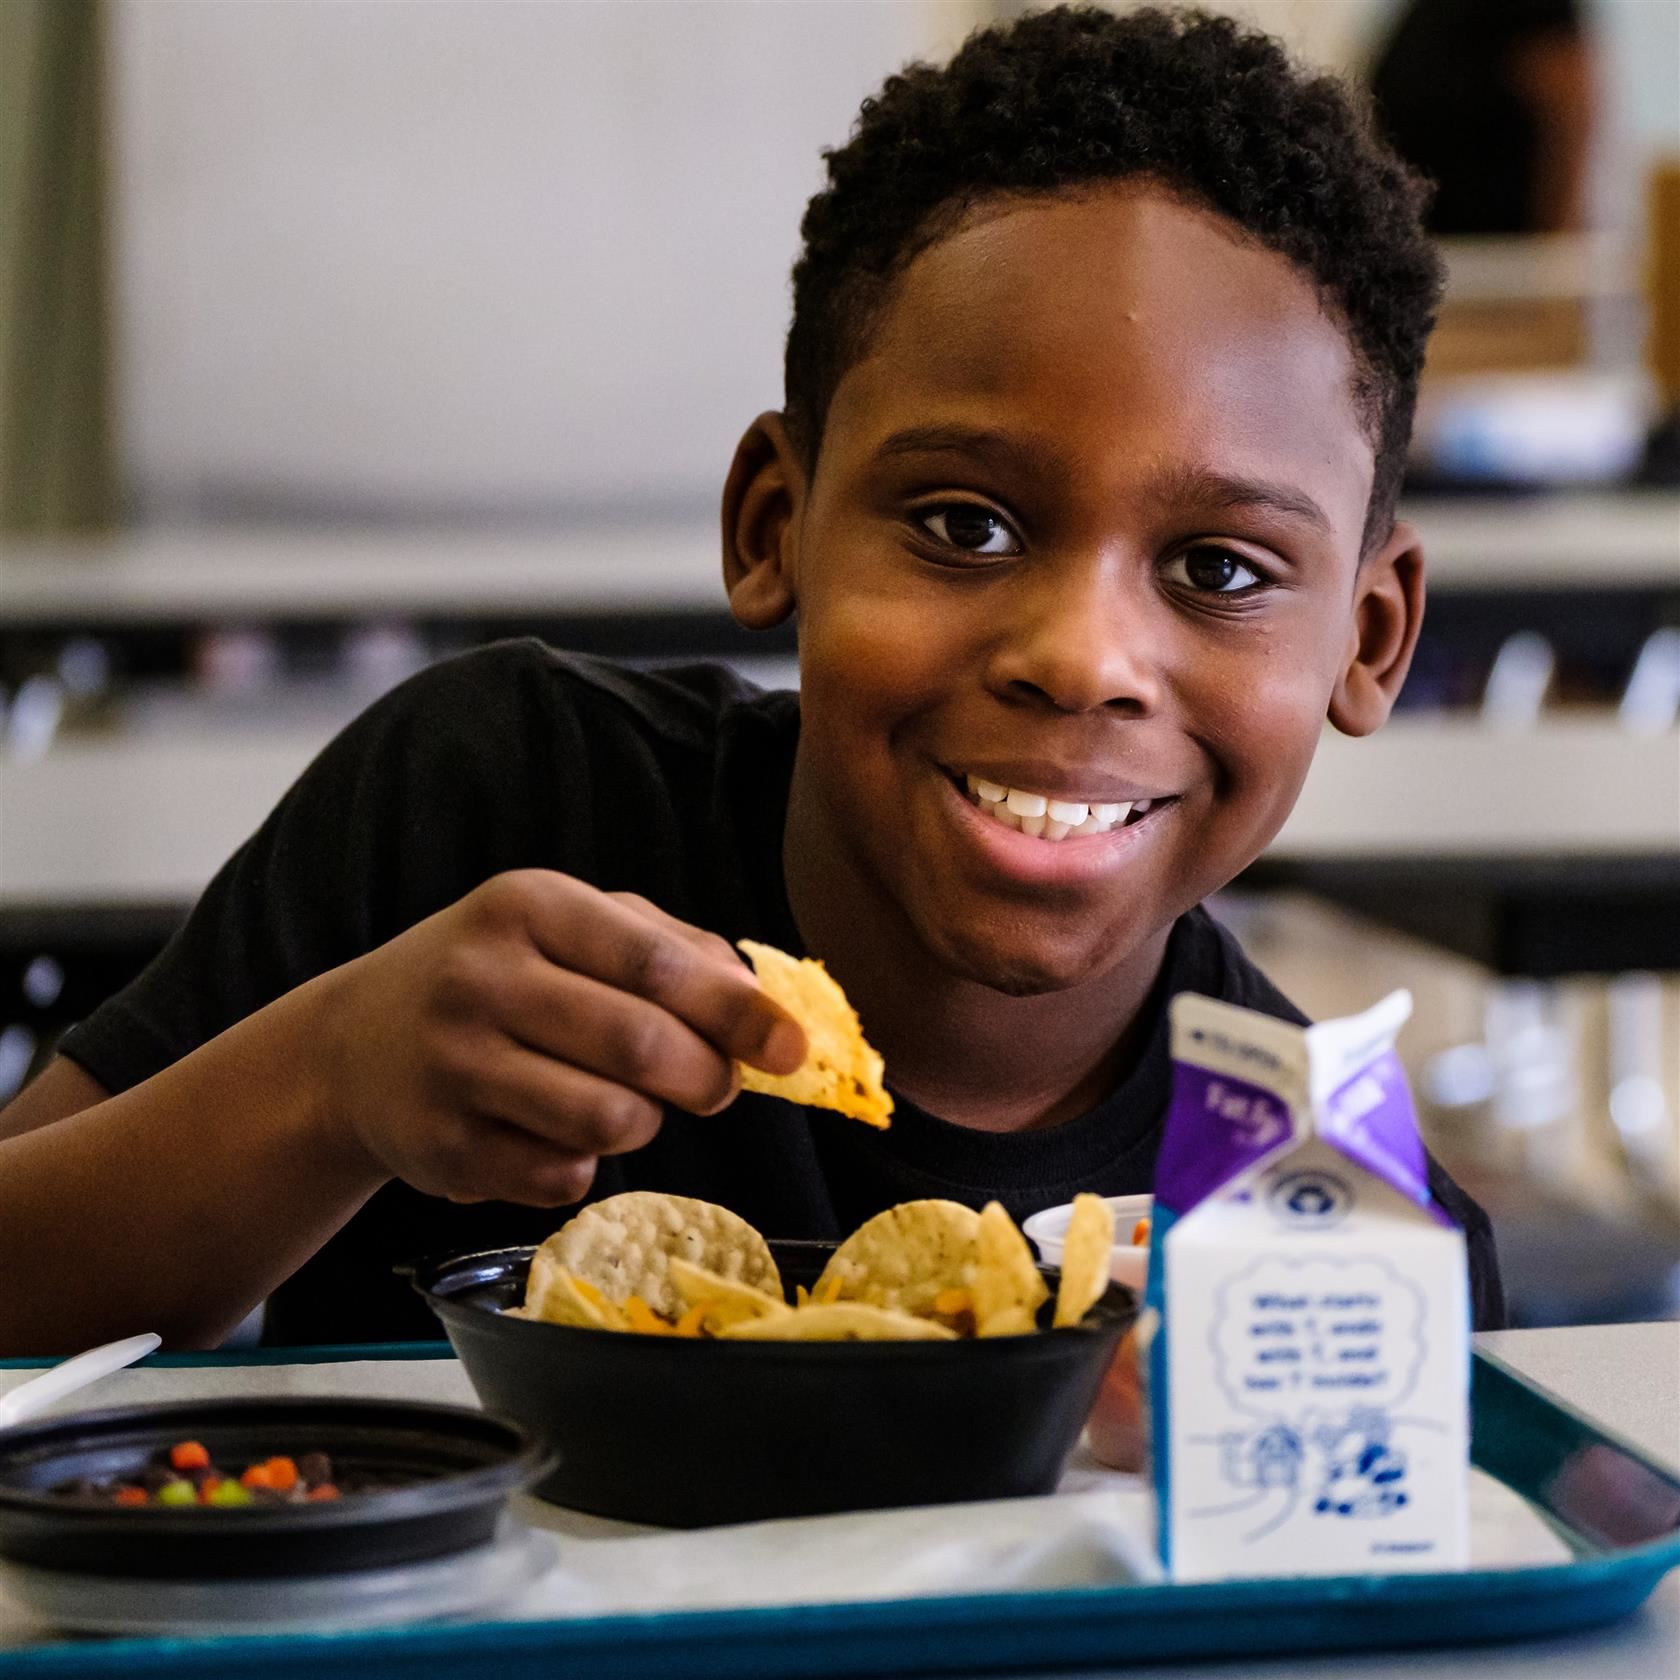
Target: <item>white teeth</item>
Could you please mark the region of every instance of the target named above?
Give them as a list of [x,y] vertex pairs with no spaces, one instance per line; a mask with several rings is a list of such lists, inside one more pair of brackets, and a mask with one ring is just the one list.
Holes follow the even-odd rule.
[[1132,802],[1092,803],[1054,799],[1047,796],[994,783],[973,775],[964,776],[969,796],[989,817],[1025,834],[1054,841],[1105,833],[1125,823],[1130,816],[1144,816],[1158,800],[1145,799]]

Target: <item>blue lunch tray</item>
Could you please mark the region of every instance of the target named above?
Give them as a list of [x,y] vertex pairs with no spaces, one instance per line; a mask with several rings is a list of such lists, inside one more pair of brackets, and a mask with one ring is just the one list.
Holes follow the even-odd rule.
[[[833,1605],[424,1626],[333,1634],[81,1641],[0,1652],[0,1676],[309,1675],[314,1680],[442,1676],[492,1670],[498,1680],[570,1675],[664,1680],[715,1677],[922,1675],[1122,1666],[1164,1660],[1466,1644],[1553,1634],[1600,1625],[1634,1611],[1680,1559],[1680,1478],[1485,1354],[1477,1353],[1472,1371],[1472,1461],[1540,1510],[1576,1555],[1568,1564],[1408,1575],[1134,1585]],[[159,1364],[296,1363],[312,1358],[306,1350],[266,1350],[258,1359],[185,1355]],[[341,1350],[313,1357],[425,1357],[449,1350],[425,1346]]]

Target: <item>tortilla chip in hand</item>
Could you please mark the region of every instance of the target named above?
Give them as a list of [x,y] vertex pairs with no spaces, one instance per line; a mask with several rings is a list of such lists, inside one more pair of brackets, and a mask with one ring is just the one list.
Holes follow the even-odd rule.
[[829,1108],[879,1128],[887,1128],[894,1103],[882,1084],[884,1060],[864,1039],[858,1017],[839,986],[818,959],[796,959],[774,947],[743,939],[738,946],[751,960],[764,991],[802,1025],[809,1051],[803,1065],[789,1076],[772,1076],[742,1063],[742,1088],[810,1106]]

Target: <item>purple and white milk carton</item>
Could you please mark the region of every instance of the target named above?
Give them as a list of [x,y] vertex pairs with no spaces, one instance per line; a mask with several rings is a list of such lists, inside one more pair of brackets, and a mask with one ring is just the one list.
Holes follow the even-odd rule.
[[1446,1570],[1468,1563],[1469,1320],[1466,1242],[1427,1191],[1425,1156],[1394,1040],[1412,1005],[1402,990],[1360,1016],[1303,1027],[1191,993],[1171,1005],[1174,1088],[1157,1168],[1145,1328],[1158,1543],[1174,1580]]

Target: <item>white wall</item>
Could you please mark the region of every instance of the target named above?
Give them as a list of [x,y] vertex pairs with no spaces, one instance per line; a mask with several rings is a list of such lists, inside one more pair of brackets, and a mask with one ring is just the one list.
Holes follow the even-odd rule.
[[[741,425],[780,398],[780,349],[800,211],[820,179],[819,148],[843,140],[861,98],[908,57],[946,54],[979,18],[1022,8],[1012,0],[112,0],[117,129],[119,346],[125,467],[142,516],[164,520],[229,513],[557,516],[668,511],[707,516]],[[1656,147],[1680,148],[1680,0],[1587,0],[1600,26],[1611,99],[1598,198],[1608,224],[1636,229],[1643,164]],[[1307,57],[1356,72],[1400,0],[1229,0],[1232,9],[1282,35]]]
[[578,512],[711,505],[741,426],[780,399],[780,347],[800,210],[820,180],[819,147],[842,142],[862,97],[909,57],[949,51],[985,9],[969,0],[648,3],[482,0],[116,0],[113,33],[118,138],[119,334],[126,470],[142,515],[188,518],[243,501],[286,511]]

